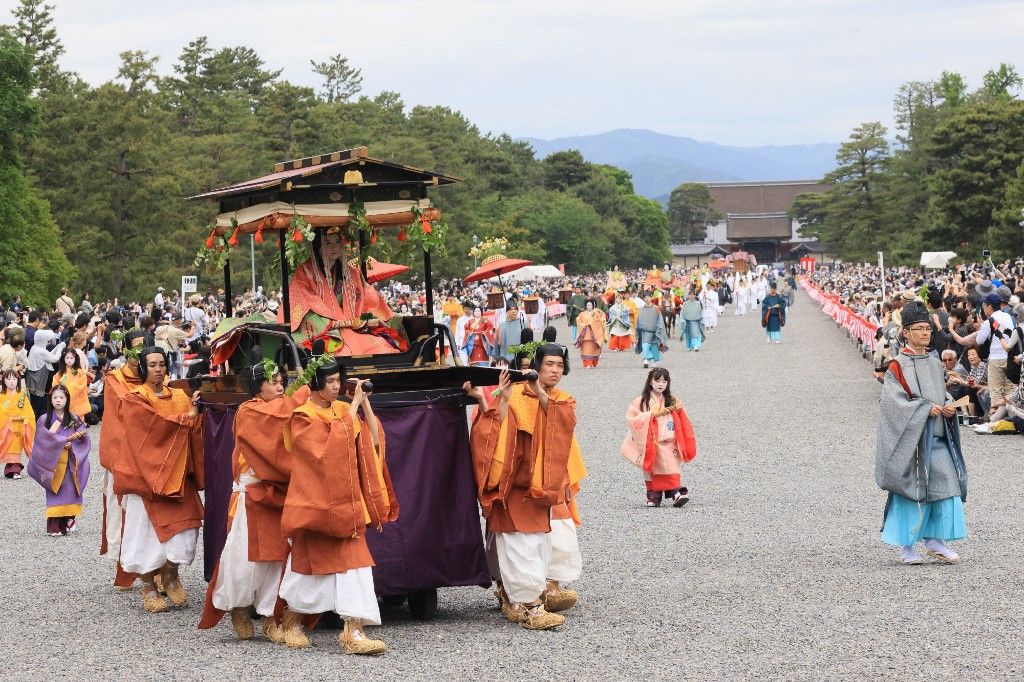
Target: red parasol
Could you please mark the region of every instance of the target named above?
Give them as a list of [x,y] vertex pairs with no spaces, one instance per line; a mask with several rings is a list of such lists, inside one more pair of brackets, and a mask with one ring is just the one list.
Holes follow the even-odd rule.
[[409,266],[381,262],[369,257],[367,263],[366,278],[369,283],[373,283],[388,279],[410,270]]
[[532,264],[532,260],[514,259],[499,255],[489,257],[475,270],[464,278],[463,282],[468,284],[477,281],[488,279],[492,277],[497,276],[511,272]]

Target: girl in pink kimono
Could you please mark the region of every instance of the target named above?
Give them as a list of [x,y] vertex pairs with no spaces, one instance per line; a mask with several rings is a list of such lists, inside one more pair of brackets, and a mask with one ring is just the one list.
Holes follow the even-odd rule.
[[693,429],[682,403],[672,397],[670,390],[670,378],[668,370],[659,366],[649,372],[642,394],[632,402],[627,411],[626,419],[629,432],[621,447],[622,457],[643,470],[646,482],[648,508],[661,506],[662,497],[671,500],[674,507],[681,507],[689,501],[687,488],[681,485],[680,462],[691,462],[696,456],[696,442]]

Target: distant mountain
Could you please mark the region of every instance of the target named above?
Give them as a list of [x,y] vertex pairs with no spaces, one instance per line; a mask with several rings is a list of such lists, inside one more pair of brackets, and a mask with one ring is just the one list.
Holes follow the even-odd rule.
[[553,139],[521,138],[532,145],[539,159],[557,151],[578,149],[588,161],[614,165],[629,171],[633,176],[635,189],[638,194],[661,200],[679,184],[686,181],[761,180],[799,180],[818,179],[836,166],[835,155],[839,145],[830,143],[750,147],[727,146],[637,129],[620,129],[598,134]]

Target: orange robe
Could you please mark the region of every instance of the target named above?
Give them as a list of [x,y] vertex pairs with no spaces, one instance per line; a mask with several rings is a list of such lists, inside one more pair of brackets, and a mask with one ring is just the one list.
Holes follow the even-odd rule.
[[281,518],[291,473],[291,456],[284,445],[284,432],[294,410],[307,401],[310,393],[308,386],[304,386],[290,396],[268,402],[258,399],[248,401],[238,408],[234,424],[236,442],[233,460],[236,464],[235,477],[237,481],[240,472],[238,468],[243,460],[260,481],[247,486],[245,499],[248,530],[249,561],[285,561],[288,551],[287,540],[281,529]]
[[367,428],[346,402],[337,401],[324,409],[310,402],[296,408],[285,432],[285,443],[291,454],[292,471],[281,522],[282,532],[291,539],[291,571],[307,575],[327,575],[374,565],[365,538],[366,526],[379,527],[384,523],[398,519],[398,505],[385,460],[384,433],[379,425],[380,452],[376,451]]
[[[363,278],[360,269],[350,263],[344,264],[344,280],[339,294],[311,258],[297,268],[289,284],[290,320],[292,331],[303,345],[310,349],[315,339],[325,339],[329,353],[342,356],[394,353],[408,348],[407,342],[395,331],[385,326],[358,331],[354,329],[330,329],[331,322],[337,321],[358,323],[362,315],[369,313],[382,322],[390,321],[394,314],[377,291]],[[393,339],[400,346],[397,350],[385,337]],[[279,311],[277,320],[283,323],[283,311]]]
[[[112,476],[114,462],[121,449],[125,436],[125,426],[120,417],[120,407],[125,395],[131,390],[142,383],[136,372],[127,366],[108,372],[104,380],[104,414],[107,418],[103,419],[100,424],[99,456],[101,465],[106,471],[108,476]],[[107,499],[107,485],[105,480],[103,494],[103,511],[100,555],[105,555],[108,550],[108,524],[115,524],[117,528],[123,526],[123,511],[115,518],[108,518],[108,506],[113,502]],[[134,576],[122,573],[118,563],[118,572],[115,581],[115,585],[126,587],[131,585],[134,580]],[[120,537],[119,530],[116,537]]]
[[607,334],[607,316],[600,308],[589,311],[585,310],[578,315],[577,319],[578,333],[575,345],[579,348],[584,366],[596,366],[606,342]]
[[[284,430],[294,410],[308,399],[310,391],[308,386],[303,386],[292,395],[270,401],[257,397],[243,403],[238,408],[233,425],[235,444],[232,454],[233,479],[237,484],[242,474],[252,470],[259,482],[247,485],[244,500],[248,542],[248,561],[285,562],[288,552],[287,541],[281,530],[281,516],[291,470],[290,456],[284,446]],[[208,585],[199,629],[208,629],[218,625],[225,612],[215,607],[213,601],[220,570],[219,562]],[[232,493],[228,511],[227,529],[229,533],[236,514],[238,493]]]
[[71,396],[70,412],[81,418],[93,411],[88,398],[88,387],[89,381],[87,371],[80,369],[72,369],[65,373],[57,373],[53,379],[53,385],[62,384],[67,388]]
[[479,500],[490,532],[550,532],[550,518],[572,518],[579,523],[574,500],[580,480],[587,474],[573,434],[576,421],[575,400],[570,394],[556,388],[549,392],[547,410],[541,410],[535,393],[525,384],[513,385],[506,418],[502,421],[498,405],[488,409],[480,415],[472,430],[471,445]]
[[191,403],[189,396],[179,389],[165,387],[162,396],[158,396],[148,384],[141,384],[127,393],[122,401],[119,415],[125,426],[125,438],[113,464],[114,490],[118,495],[135,494],[142,498],[148,515],[160,542],[166,542],[179,532],[202,526],[203,508],[198,492],[204,487],[202,416],[190,417]]
[[7,392],[0,394],[0,457],[4,464],[21,464],[23,452],[30,457],[36,429],[36,417],[32,409],[27,392],[18,391],[13,393]]

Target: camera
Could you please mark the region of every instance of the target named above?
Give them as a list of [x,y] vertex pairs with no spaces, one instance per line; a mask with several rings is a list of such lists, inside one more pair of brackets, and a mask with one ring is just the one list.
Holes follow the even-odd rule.
[[982,257],[986,259],[990,258],[991,256],[991,251],[988,249],[986,249],[982,251]]

